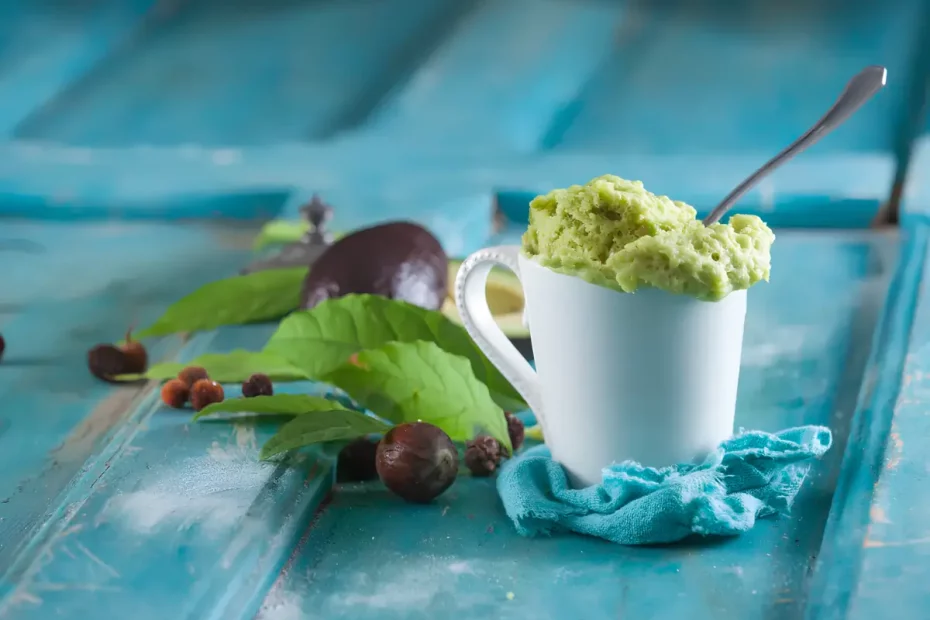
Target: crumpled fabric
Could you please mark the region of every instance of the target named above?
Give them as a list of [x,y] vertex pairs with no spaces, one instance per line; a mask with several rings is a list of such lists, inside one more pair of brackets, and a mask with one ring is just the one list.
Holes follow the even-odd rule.
[[529,537],[570,531],[626,545],[673,543],[693,535],[712,536],[735,536],[752,529],[757,519],[788,512],[815,459],[825,454],[833,442],[830,429],[819,426],[804,426],[784,430],[774,434],[758,431],[744,432],[725,441],[700,464],[683,464],[660,469],[644,467],[630,460],[604,469],[601,484],[582,489],[571,489],[563,467],[553,460],[546,445],[537,446],[506,462],[500,470],[497,487],[506,512],[519,534]]

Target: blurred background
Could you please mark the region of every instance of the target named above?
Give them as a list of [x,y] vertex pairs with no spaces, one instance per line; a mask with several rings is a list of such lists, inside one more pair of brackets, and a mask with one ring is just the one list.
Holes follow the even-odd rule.
[[275,216],[317,191],[337,207],[336,225],[349,228],[375,217],[401,213],[465,235],[444,240],[461,249],[485,239],[488,210],[495,202],[517,221],[525,216],[525,195],[608,172],[643,180],[648,188],[708,209],[734,184],[815,122],[854,73],[869,63],[889,67],[889,87],[848,123],[744,200],[745,209],[784,210],[787,225],[800,209],[803,225],[858,226],[879,214],[875,204],[898,203],[913,146],[925,128],[928,3],[924,1],[596,0],[35,0],[9,4],[0,27],[0,128],[6,138],[0,165],[0,215],[131,218],[224,217],[247,219]]

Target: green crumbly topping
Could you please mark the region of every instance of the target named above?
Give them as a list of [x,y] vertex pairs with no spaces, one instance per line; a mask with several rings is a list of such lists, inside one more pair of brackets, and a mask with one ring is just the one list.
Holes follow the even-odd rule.
[[593,283],[632,293],[642,287],[652,287],[709,301],[720,300],[734,290],[746,289],[760,281],[769,279],[771,246],[776,236],[759,217],[747,215],[733,215],[727,224],[719,223],[706,227],[696,218],[696,211],[690,205],[648,192],[641,183],[606,174],[585,184],[557,190],[536,198],[530,204],[529,227],[523,237],[523,252],[542,265],[560,272],[579,276]]

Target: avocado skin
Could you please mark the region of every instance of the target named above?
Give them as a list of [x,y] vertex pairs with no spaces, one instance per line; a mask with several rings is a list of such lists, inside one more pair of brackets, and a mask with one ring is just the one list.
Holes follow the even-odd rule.
[[309,309],[326,300],[353,294],[372,294],[406,302],[431,310],[439,310],[446,298],[448,287],[448,258],[437,238],[424,228],[416,224],[407,222],[391,222],[356,231],[338,240],[319,256],[304,281],[300,297],[300,309]]

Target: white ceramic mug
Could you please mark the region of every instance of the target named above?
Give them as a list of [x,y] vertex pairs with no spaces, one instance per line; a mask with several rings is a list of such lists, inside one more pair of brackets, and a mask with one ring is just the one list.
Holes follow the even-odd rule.
[[[456,304],[465,327],[488,358],[516,388],[536,415],[554,459],[564,466],[574,487],[599,484],[603,467],[630,459],[647,466],[661,467],[699,459],[732,434],[746,306],[746,291],[735,291],[719,302],[707,302],[654,289],[623,293],[547,269],[522,254],[518,246],[501,246],[477,251],[462,263],[455,282]],[[486,300],[486,279],[494,264],[513,270],[523,285],[536,372],[495,324]]]

